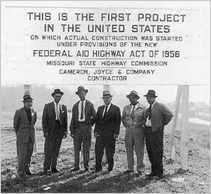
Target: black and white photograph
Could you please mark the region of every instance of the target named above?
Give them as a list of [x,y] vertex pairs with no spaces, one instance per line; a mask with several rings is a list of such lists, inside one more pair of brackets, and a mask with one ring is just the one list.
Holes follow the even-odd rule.
[[210,1],[1,1],[1,193],[210,193]]

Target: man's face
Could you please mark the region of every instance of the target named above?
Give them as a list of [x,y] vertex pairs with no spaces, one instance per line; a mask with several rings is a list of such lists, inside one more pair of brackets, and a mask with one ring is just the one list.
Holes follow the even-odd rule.
[[24,102],[24,107],[27,109],[31,108],[33,104],[32,100],[27,100],[25,101]]
[[155,97],[151,96],[147,96],[147,100],[150,105],[154,103],[155,99]]
[[86,92],[84,91],[80,91],[79,90],[78,95],[81,101],[85,100]]
[[109,97],[103,97],[103,102],[104,100],[105,105],[109,105],[111,103],[112,97],[108,96]]
[[129,100],[132,105],[136,105],[138,102],[138,98],[134,95],[130,95]]
[[62,97],[62,95],[60,94],[55,94],[53,97],[55,102],[58,103],[59,103]]

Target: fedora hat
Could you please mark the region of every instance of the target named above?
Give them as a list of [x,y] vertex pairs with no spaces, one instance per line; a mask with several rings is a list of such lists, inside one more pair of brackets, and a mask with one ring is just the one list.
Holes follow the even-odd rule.
[[139,99],[140,98],[138,94],[135,90],[132,90],[128,96],[127,94],[127,98],[130,98],[131,95],[133,95],[137,97]]
[[50,95],[54,96],[55,94],[59,94],[63,95],[64,93],[59,89],[55,89],[53,93]]
[[27,94],[23,96],[23,101],[21,102],[24,102],[28,100],[33,100],[29,94]]
[[76,91],[77,96],[80,91],[85,91],[85,93],[89,93],[87,92],[89,91],[82,86],[79,86],[78,89],[77,93]]
[[153,90],[148,90],[148,93],[145,95],[143,96],[148,97],[157,97],[155,91]]
[[101,98],[108,97],[112,97],[114,95],[111,95],[110,91],[103,91],[103,97]]

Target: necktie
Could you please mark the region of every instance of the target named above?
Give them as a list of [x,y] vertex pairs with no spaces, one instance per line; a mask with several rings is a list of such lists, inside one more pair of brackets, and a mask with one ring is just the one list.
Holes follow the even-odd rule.
[[108,105],[105,106],[105,111],[103,116],[103,120],[104,119],[107,112]]
[[30,124],[31,124],[32,117],[31,114],[31,109],[26,109],[28,119]]
[[150,105],[149,110],[149,120],[151,120],[151,117],[152,105]]
[[133,108],[131,112],[131,118],[134,119],[135,107],[134,105]]
[[82,101],[81,106],[81,113],[80,118],[82,121],[83,117],[83,111],[84,107],[83,109],[84,104],[83,106],[84,101]]
[[56,104],[56,120],[59,120],[59,106],[60,105]]

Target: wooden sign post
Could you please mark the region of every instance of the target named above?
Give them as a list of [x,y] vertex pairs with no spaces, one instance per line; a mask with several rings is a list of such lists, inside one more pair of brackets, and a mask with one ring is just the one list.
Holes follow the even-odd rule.
[[183,170],[187,170],[188,164],[187,166],[188,149],[188,127],[189,103],[189,87],[188,85],[184,85],[183,87],[182,85],[182,121],[181,138],[181,149],[180,147],[181,153],[180,157],[181,161],[181,165]]
[[104,84],[103,87],[103,91],[110,91],[110,85],[108,84]]
[[176,99],[175,106],[173,121],[173,124],[170,136],[170,141],[171,159],[172,161],[175,160],[175,145],[174,141],[176,125],[178,116],[180,101],[181,97],[182,97],[182,101],[181,108],[182,106],[181,115],[182,122],[181,135],[181,139],[180,154],[180,158],[181,166],[183,170],[187,170],[187,165],[188,147],[188,121],[189,115],[188,117],[189,109],[189,86],[187,85],[178,86]]
[[181,96],[182,86],[178,86],[177,90],[177,94],[175,103],[174,112],[173,120],[173,124],[170,136],[170,144],[171,156],[171,160],[174,161],[175,159],[175,141],[174,143],[175,132],[177,121],[179,109],[180,102]]

